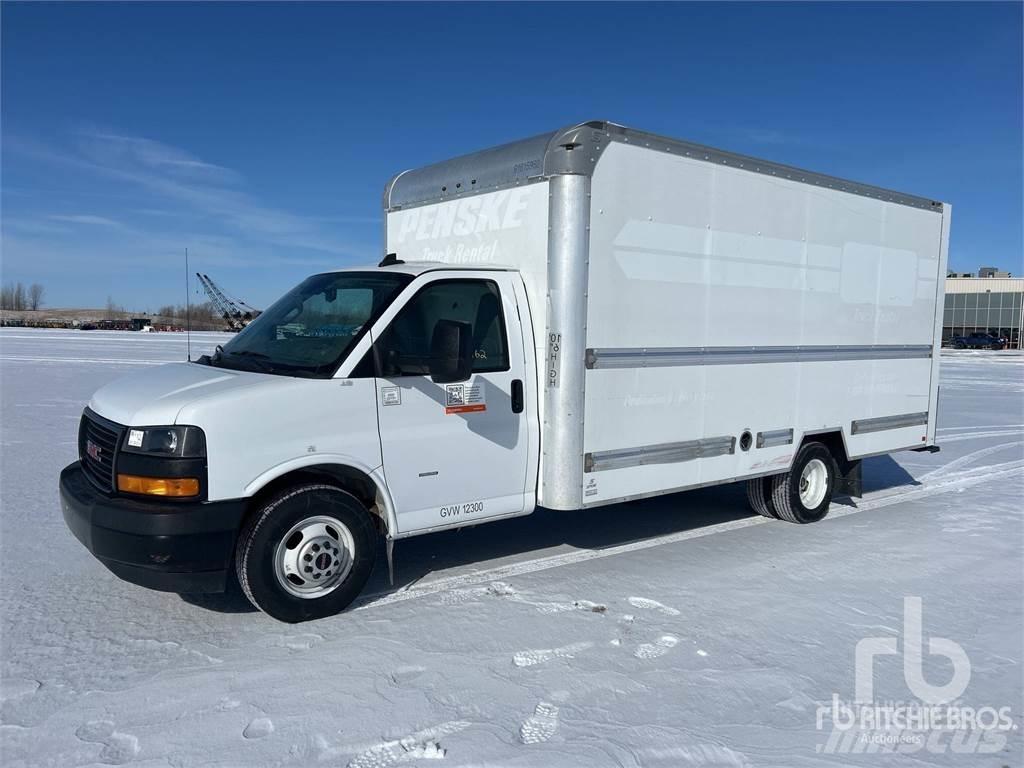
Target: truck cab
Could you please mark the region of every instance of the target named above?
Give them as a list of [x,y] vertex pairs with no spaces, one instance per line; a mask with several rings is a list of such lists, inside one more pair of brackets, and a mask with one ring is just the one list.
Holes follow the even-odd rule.
[[[300,283],[211,356],[147,370],[98,390],[81,420],[79,461],[64,470],[60,483],[65,517],[74,533],[118,576],[150,587],[176,591],[222,591],[234,565],[248,597],[278,618],[294,621],[336,612],[359,592],[374,563],[380,533],[387,541],[482,520],[528,514],[536,503],[538,433],[530,310],[520,274],[505,268],[387,262],[382,266],[317,274]],[[327,511],[303,523],[302,514],[312,505]],[[266,526],[271,519],[280,530],[268,537]]]

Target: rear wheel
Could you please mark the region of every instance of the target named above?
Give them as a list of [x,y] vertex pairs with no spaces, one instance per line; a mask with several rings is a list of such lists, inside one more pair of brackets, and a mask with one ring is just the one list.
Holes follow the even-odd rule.
[[771,494],[772,477],[758,477],[747,481],[746,487],[748,503],[755,512],[767,518],[779,519],[773,508]]
[[368,511],[354,496],[331,485],[309,484],[287,490],[274,497],[254,514],[240,534],[236,552],[236,569],[242,590],[253,605],[279,620],[292,623],[330,616],[346,608],[363,588],[372,570],[377,550],[377,536]]
[[809,442],[801,448],[789,472],[771,477],[771,500],[774,510],[780,519],[801,524],[816,522],[827,516],[838,473],[836,462],[828,448],[819,442]]

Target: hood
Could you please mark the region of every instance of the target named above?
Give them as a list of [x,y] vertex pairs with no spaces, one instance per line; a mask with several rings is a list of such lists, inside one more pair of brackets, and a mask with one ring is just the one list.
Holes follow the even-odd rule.
[[255,385],[273,378],[263,374],[231,370],[192,363],[173,363],[153,367],[122,377],[103,387],[93,395],[89,407],[99,415],[112,421],[129,426],[151,426],[175,424],[180,410],[187,404],[210,395]]

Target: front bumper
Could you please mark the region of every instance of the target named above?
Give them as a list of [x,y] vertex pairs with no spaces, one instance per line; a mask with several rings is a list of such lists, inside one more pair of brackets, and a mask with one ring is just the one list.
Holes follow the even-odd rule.
[[104,495],[95,488],[85,475],[79,461],[61,471],[59,484],[62,510],[66,524],[75,536],[99,561],[121,579],[156,590],[179,592],[222,592],[225,588],[238,532],[244,515],[246,500],[186,503],[129,499]]

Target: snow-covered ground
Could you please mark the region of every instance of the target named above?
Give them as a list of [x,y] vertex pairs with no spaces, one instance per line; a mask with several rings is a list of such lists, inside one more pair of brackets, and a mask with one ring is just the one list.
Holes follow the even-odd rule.
[[[740,487],[714,488],[575,514],[542,512],[526,518],[400,542],[396,548],[398,587],[389,590],[381,568],[356,609],[327,620],[290,627],[253,611],[240,596],[181,597],[124,584],[104,569],[65,529],[56,495],[57,472],[73,459],[80,410],[96,387],[137,366],[184,358],[183,336],[7,329],[0,331],[0,385],[2,389],[0,568],[2,579],[2,765],[7,766],[139,765],[152,766],[341,766],[379,768],[395,765],[504,766],[612,766],[1023,765],[1021,737],[1024,557],[1024,357],[1011,353],[943,354],[939,454],[904,453],[865,461],[865,498],[837,501],[824,523],[800,526],[750,517]],[[963,669],[940,654],[953,642],[969,662],[969,682],[958,700],[972,709],[1009,707],[1013,729],[992,733],[968,754],[946,737],[908,754],[863,753],[867,745],[829,744],[831,721],[818,707],[855,698],[855,648],[869,638],[899,638],[900,652],[873,658],[873,702],[913,701],[903,599],[922,598],[924,680],[941,687]],[[193,354],[210,351],[224,334],[193,334]]]

